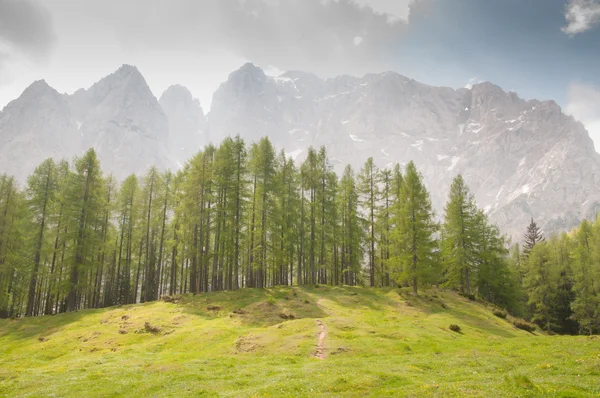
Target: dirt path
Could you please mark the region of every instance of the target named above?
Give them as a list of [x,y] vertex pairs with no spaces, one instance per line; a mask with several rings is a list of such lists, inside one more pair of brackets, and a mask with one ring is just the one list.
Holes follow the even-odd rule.
[[327,330],[325,324],[320,320],[316,320],[317,326],[319,327],[319,331],[317,339],[317,347],[314,356],[319,359],[327,359],[327,354],[326,350],[324,346],[325,340],[327,336]]

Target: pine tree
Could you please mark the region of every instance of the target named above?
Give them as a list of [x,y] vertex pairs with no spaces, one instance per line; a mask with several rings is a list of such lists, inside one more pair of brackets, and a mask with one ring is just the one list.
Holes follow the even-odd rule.
[[40,271],[42,252],[44,249],[45,235],[47,231],[48,223],[55,197],[57,178],[56,165],[52,159],[48,159],[38,166],[29,178],[26,190],[30,212],[35,217],[34,221],[38,228],[35,232],[34,257],[28,292],[27,308],[25,313],[26,317],[34,315],[34,308],[36,300],[36,291],[38,291],[38,275]]
[[362,199],[361,203],[366,211],[368,236],[369,278],[369,282],[370,286],[375,286],[375,261],[376,255],[375,251],[376,241],[376,228],[375,217],[376,209],[379,199],[379,191],[378,187],[379,181],[379,171],[375,165],[372,157],[370,157],[365,164],[358,177],[359,185],[359,189]]
[[575,299],[571,305],[573,312],[573,317],[585,332],[591,335],[600,327],[600,293],[598,265],[597,261],[594,261],[593,244],[594,238],[592,224],[584,219],[576,232],[575,239],[576,243],[575,252],[575,287],[574,285]]
[[556,274],[550,264],[550,258],[547,244],[536,244],[529,254],[527,261],[527,271],[525,279],[525,285],[529,294],[529,303],[532,307],[533,311],[533,320],[550,332],[554,321],[552,314],[552,304],[556,294]]
[[75,161],[75,172],[71,176],[67,189],[65,203],[68,203],[69,230],[72,241],[72,255],[70,259],[68,290],[66,306],[68,311],[73,311],[83,306],[90,293],[83,288],[89,286],[91,275],[97,263],[94,253],[94,248],[101,241],[100,228],[102,217],[101,211],[104,201],[102,172],[95,152],[92,148],[82,157]]
[[392,240],[398,252],[393,260],[399,273],[399,282],[406,282],[411,285],[414,295],[418,295],[418,287],[435,282],[437,267],[436,260],[437,242],[434,235],[438,229],[436,225],[429,195],[423,183],[422,176],[417,170],[414,163],[410,162],[407,167],[400,194]]
[[531,220],[524,238],[523,250],[522,251],[524,258],[528,258],[535,245],[541,242],[544,242],[545,240],[543,233],[537,225],[535,221],[531,217]]
[[476,233],[477,208],[473,197],[460,174],[454,178],[450,188],[449,199],[446,205],[443,228],[442,252],[447,274],[446,286],[457,288],[464,293],[471,294],[472,279],[476,279],[477,263],[475,256],[476,244],[477,239],[482,237]]
[[359,199],[354,173],[351,167],[347,166],[344,171],[342,178],[339,185],[338,202],[338,212],[341,218],[341,235],[340,239],[341,249],[341,264],[340,271],[342,284],[354,286],[362,283],[360,269],[363,256],[364,228],[362,228],[358,209]]

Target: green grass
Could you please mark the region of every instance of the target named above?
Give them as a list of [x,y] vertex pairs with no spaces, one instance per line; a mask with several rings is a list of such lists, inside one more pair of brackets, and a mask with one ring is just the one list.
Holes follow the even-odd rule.
[[[158,302],[26,319],[0,321],[0,396],[58,396],[63,397],[152,396],[311,396],[416,396],[502,396],[513,397],[544,396],[555,397],[600,396],[600,338],[555,336],[526,332],[515,328],[510,321],[493,315],[493,309],[448,292],[429,290],[416,297],[403,290],[320,286],[303,288],[252,289],[183,297],[176,303]],[[323,322],[328,333],[324,343],[327,359],[314,358],[319,330],[316,319]],[[147,332],[145,322],[160,329],[158,333]],[[460,333],[448,330],[451,323],[461,327]]]

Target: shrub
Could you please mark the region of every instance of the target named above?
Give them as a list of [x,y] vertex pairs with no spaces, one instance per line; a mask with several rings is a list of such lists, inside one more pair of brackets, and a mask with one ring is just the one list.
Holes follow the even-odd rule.
[[461,296],[466,298],[471,301],[475,301],[476,299],[475,295],[468,293],[460,293]]
[[506,319],[507,315],[508,315],[507,311],[503,310],[495,309],[493,312],[493,314],[497,317],[504,319]]
[[531,332],[535,331],[536,327],[532,324],[522,320],[517,319],[513,321],[513,325],[519,329],[525,330],[526,331]]
[[441,307],[445,309],[448,309],[448,307],[445,303],[441,303]]
[[280,318],[288,320],[288,319],[291,320],[295,319],[295,315],[293,313],[287,312],[281,312],[279,315]]
[[460,333],[461,331],[461,330],[460,326],[459,326],[455,324],[451,324],[449,327],[450,330],[455,332]]
[[275,305],[276,303],[276,299],[274,297],[270,297],[267,299],[267,303],[270,305]]

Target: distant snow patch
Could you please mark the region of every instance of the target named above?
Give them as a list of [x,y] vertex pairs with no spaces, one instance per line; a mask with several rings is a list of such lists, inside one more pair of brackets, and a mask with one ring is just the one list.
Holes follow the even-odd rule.
[[521,167],[525,165],[526,161],[526,157],[522,158],[519,164],[519,167]]
[[79,121],[76,121],[77,126],[77,130],[81,130],[80,129],[83,123]]
[[349,136],[353,141],[358,142],[364,142],[364,140],[359,138],[359,137],[355,135],[349,134]]
[[581,206],[585,206],[589,201],[590,200],[587,200],[581,204]]
[[436,138],[426,137],[427,140],[431,142],[439,141],[440,140]]
[[528,184],[527,184],[522,187],[522,193],[525,194],[526,194],[530,192],[530,188]]
[[437,156],[437,160],[440,161],[447,159],[450,156],[438,154]]
[[363,38],[359,36],[355,36],[353,40],[353,44],[356,46],[358,46],[363,42]]
[[414,144],[412,144],[410,145],[420,151],[422,151],[422,146],[424,142],[423,140],[419,140]]
[[486,205],[488,206],[485,206],[484,210],[484,214],[485,212],[486,214],[490,212],[488,211],[490,211],[492,207],[491,205]]
[[347,121],[343,121],[340,123],[344,125],[350,123],[350,120],[345,120]]
[[411,138],[411,136],[403,132],[401,134],[402,136],[407,138]]
[[456,166],[460,159],[460,157],[456,157],[456,156],[451,159],[451,164],[448,168],[447,170],[450,171],[452,171]]
[[386,151],[387,148],[382,148],[384,149],[381,149],[382,154],[386,156],[386,157],[390,157],[390,156]]

